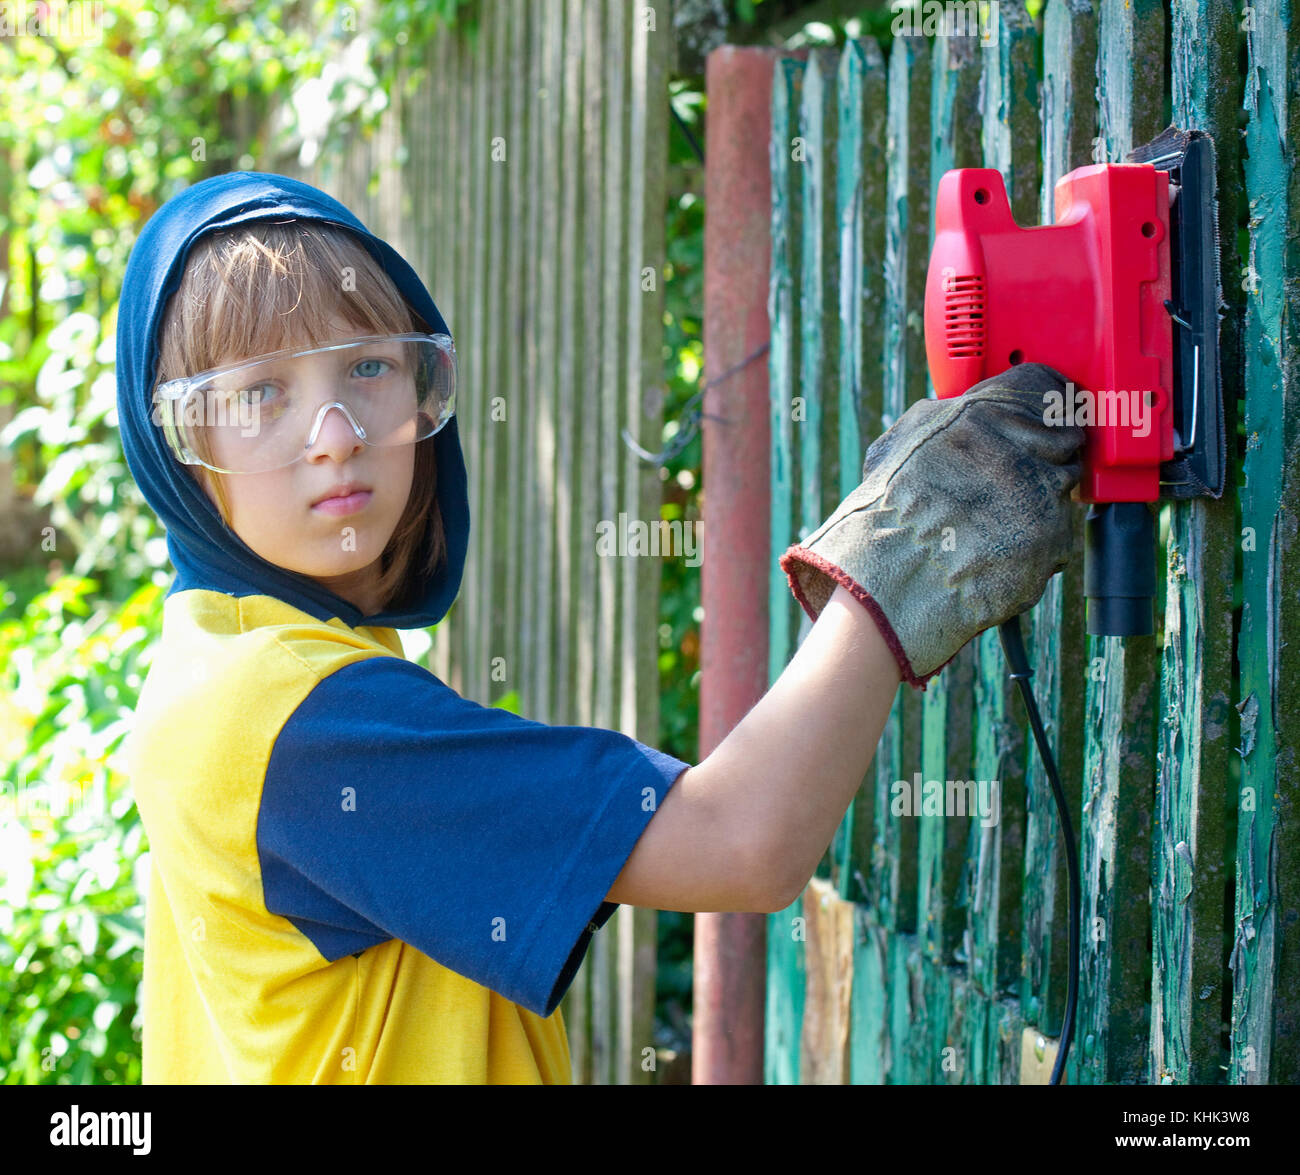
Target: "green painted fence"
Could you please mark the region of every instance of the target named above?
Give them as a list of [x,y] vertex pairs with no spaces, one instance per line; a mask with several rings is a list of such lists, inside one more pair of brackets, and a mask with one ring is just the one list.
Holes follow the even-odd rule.
[[[1297,422],[1300,418],[1300,192],[1292,162],[1300,136],[1300,24],[1288,0],[1242,6],[1215,0],[1048,0],[1036,22],[1019,2],[986,6],[994,19],[961,36],[895,36],[886,57],[873,39],[776,61],[773,91],[771,281],[772,550],[778,552],[813,529],[858,482],[864,448],[914,401],[929,394],[921,316],[937,180],[949,167],[997,166],[1020,224],[1050,223],[1055,180],[1078,165],[1121,159],[1171,122],[1206,129],[1216,138],[1224,295],[1222,340],[1230,470],[1223,499],[1161,504],[1157,632],[1150,638],[1098,638],[1085,634],[1081,558],[1054,579],[1026,625],[1036,691],[1080,835],[1082,956],[1078,1009],[1067,1083],[1294,1083],[1300,1079],[1300,823],[1297,819],[1298,661]],[[974,641],[923,694],[903,686],[864,782],[816,877],[797,902],[768,921],[767,1082],[1007,1083],[1045,1081],[1063,1019],[1067,973],[1066,874],[1055,804],[993,630]],[[921,778],[999,780],[1000,820],[891,814],[891,784]],[[772,560],[770,679],[780,674],[808,626]]]

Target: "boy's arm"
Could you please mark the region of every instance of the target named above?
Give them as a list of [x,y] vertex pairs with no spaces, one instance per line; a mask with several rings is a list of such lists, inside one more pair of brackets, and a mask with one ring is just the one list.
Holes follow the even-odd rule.
[[745,717],[702,763],[685,771],[665,797],[607,895],[608,902],[690,912],[774,912],[789,905],[810,879],[861,783],[901,682],[899,666],[868,611],[840,585],[780,677]]
[[954,399],[917,401],[867,450],[861,483],[823,524],[780,558],[793,592],[815,624],[779,679],[705,762],[684,772],[665,798],[608,894],[609,901],[687,911],[775,911],[788,907],[812,875],[865,773],[900,683],[923,687],[973,636],[1022,613],[1040,598],[1049,577],[1068,563],[1073,541],[1071,490],[1079,482],[1082,429],[1056,425],[1045,406],[1066,387],[1060,374],[1040,364],[1021,364]]

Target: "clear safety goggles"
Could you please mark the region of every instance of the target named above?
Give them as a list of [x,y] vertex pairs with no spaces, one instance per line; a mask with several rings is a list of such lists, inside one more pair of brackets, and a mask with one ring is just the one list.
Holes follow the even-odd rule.
[[224,473],[263,473],[282,468],[304,458],[315,445],[328,413],[337,408],[364,444],[375,446],[410,445],[438,433],[455,412],[456,366],[454,346],[450,335],[413,333],[359,338],[308,349],[287,349],[160,384],[154,394],[153,421],[163,429],[170,447],[180,462]]

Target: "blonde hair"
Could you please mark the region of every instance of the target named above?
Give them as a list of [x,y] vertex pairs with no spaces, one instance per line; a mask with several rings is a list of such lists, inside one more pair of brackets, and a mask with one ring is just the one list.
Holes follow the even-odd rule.
[[[160,329],[157,383],[291,346],[327,344],[336,329],[330,320],[340,316],[357,329],[378,335],[429,330],[358,238],[346,229],[314,221],[255,222],[204,235],[192,247],[181,283],[170,300]],[[446,545],[441,513],[436,498],[437,470],[433,437],[417,442],[411,491],[405,509],[380,558],[380,608],[407,602],[395,598],[413,566],[429,577],[445,557]],[[230,510],[221,485],[223,475],[188,466],[196,476],[206,476],[213,487],[222,519],[230,526]],[[351,270],[352,280],[347,291],[342,288],[343,275]]]

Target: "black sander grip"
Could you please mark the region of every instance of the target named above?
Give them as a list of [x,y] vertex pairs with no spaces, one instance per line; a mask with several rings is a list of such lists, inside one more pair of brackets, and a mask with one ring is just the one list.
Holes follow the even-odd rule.
[[1144,502],[1092,503],[1085,519],[1084,570],[1084,592],[1086,599],[1086,626],[1088,634],[1108,636],[1153,635],[1153,605],[1155,590],[1155,539],[1153,513]]

